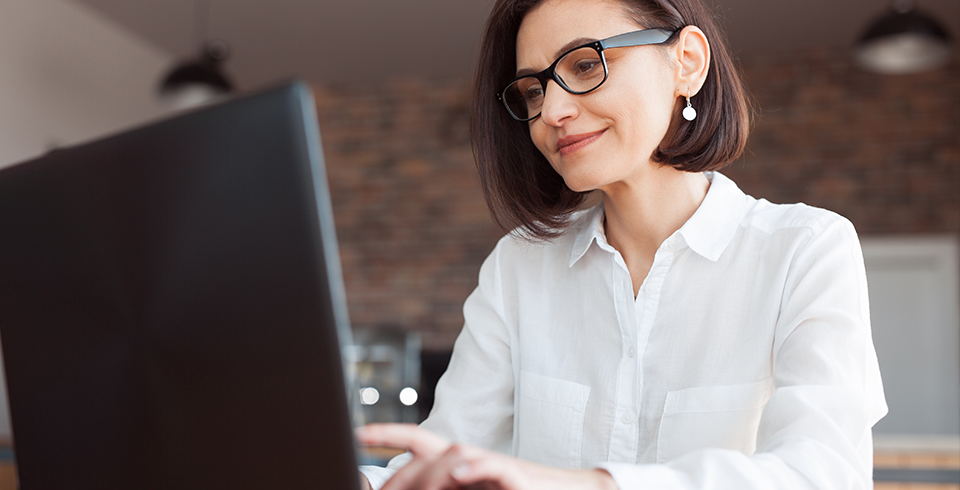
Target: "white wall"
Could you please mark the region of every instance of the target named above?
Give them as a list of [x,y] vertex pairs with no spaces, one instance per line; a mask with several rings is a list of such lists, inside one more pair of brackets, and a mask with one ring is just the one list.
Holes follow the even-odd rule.
[[52,147],[72,144],[116,131],[127,126],[162,115],[166,111],[154,95],[158,80],[175,60],[172,56],[145,42],[93,11],[71,0],[0,0],[0,167],[43,153]]
[[[96,13],[70,0],[0,0],[0,168],[40,154],[55,146],[65,146],[114,132],[126,127],[158,117],[168,111],[154,96],[158,81],[175,60],[172,56],[150,45]],[[0,439],[11,436],[4,379],[0,376]]]
[[877,438],[939,440],[952,439],[956,446],[960,440],[960,314],[960,239],[955,236],[902,236],[898,237],[866,237],[862,242],[869,288],[871,316],[874,339],[890,413],[874,427]]

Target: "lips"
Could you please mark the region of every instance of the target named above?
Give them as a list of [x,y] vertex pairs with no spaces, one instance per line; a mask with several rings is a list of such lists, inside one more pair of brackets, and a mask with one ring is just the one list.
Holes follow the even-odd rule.
[[575,135],[571,135],[560,138],[557,142],[557,149],[561,156],[565,156],[574,152],[588,145],[597,139],[603,134],[605,130],[595,131],[597,132],[584,133]]

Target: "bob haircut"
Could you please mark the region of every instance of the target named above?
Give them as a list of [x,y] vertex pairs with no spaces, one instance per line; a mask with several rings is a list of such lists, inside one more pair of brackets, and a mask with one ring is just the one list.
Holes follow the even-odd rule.
[[[495,222],[504,230],[516,229],[531,239],[549,239],[561,235],[569,222],[570,214],[580,206],[588,193],[573,192],[533,144],[527,125],[512,119],[495,95],[516,76],[516,38],[522,19],[543,0],[498,0],[494,6],[483,35],[475,81],[472,120],[473,147],[484,196]],[[680,116],[679,104],[667,134],[653,155],[653,161],[685,171],[696,172],[720,169],[739,157],[746,145],[752,111],[745,90],[733,62],[722,33],[700,0],[619,0],[627,14],[642,28],[657,27],[676,31],[693,24],[705,33],[711,48],[710,64],[704,85],[696,96],[697,119],[689,123]]]

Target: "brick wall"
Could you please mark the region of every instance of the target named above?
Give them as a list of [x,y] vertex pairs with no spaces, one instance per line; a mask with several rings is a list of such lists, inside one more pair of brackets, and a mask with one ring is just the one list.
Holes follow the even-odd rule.
[[351,318],[354,327],[394,326],[421,332],[425,350],[449,349],[462,325],[461,304],[475,286],[480,265],[501,234],[491,222],[479,188],[469,140],[469,107],[470,83],[462,80],[395,80],[385,84],[329,90],[315,88],[321,132],[326,158]]
[[[317,87],[318,110],[332,191],[352,323],[357,327],[394,326],[422,333],[425,350],[449,350],[462,325],[461,305],[475,285],[480,264],[501,234],[490,221],[477,183],[469,141],[469,80],[392,80],[367,86],[330,88]],[[943,70],[919,75],[884,77],[864,73],[851,66],[846,52],[814,50],[783,56],[744,60],[744,76],[761,109],[745,156],[725,170],[747,193],[776,202],[804,202],[836,211],[851,219],[861,234],[960,233],[960,58]]]
[[787,57],[745,60],[744,77],[761,110],[745,155],[726,171],[746,192],[776,202],[803,202],[833,210],[851,219],[860,234],[960,233],[960,58],[956,57],[948,68],[923,74],[903,76],[878,76],[853,68],[846,53],[824,50],[803,52]]

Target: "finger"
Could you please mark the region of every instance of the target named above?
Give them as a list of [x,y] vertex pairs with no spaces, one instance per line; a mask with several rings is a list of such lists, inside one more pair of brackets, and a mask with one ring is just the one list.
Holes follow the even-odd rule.
[[462,486],[485,485],[505,490],[518,490],[528,488],[524,483],[526,475],[522,462],[513,458],[508,458],[496,453],[486,452],[468,462],[464,462],[454,469],[451,473],[456,483]]
[[437,455],[444,451],[449,446],[449,442],[427,430],[412,424],[372,424],[356,429],[355,435],[359,443],[365,445],[373,445],[393,447],[407,449],[415,455]]
[[458,486],[451,475],[452,470],[465,462],[465,451],[463,446],[453,445],[439,457],[431,458],[420,457],[414,459],[414,463],[406,466],[396,473],[382,490],[405,490],[409,489],[424,490],[453,488]]
[[502,488],[499,484],[490,482],[478,482],[480,483],[471,484],[459,487],[463,490],[502,490]]
[[423,458],[415,458],[406,465],[399,469],[384,485],[380,490],[407,490],[420,488],[417,483],[429,461]]
[[371,485],[370,485],[368,480],[363,473],[359,473],[360,486],[361,490],[371,490]]
[[466,451],[464,446],[453,444],[439,456],[426,464],[416,479],[415,489],[424,490],[460,488],[451,475],[452,471],[465,462]]

